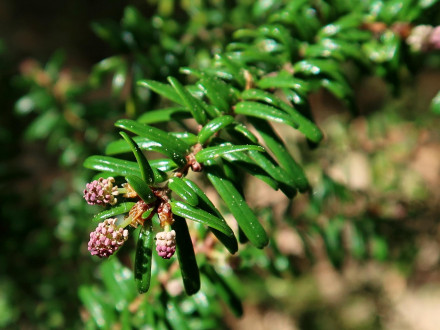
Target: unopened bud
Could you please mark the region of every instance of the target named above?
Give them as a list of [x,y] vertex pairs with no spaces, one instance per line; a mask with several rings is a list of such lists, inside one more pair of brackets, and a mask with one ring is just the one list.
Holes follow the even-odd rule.
[[176,250],[176,239],[175,241],[176,234],[174,230],[170,230],[172,231],[166,232],[167,231],[157,233],[156,236],[156,250],[158,253],[158,255],[165,259],[170,259],[174,254]]

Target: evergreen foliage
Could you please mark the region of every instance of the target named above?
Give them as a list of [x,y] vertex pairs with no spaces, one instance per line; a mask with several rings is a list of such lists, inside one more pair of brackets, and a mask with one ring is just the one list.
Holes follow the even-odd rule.
[[[310,263],[315,259],[309,237],[321,236],[329,259],[336,269],[341,268],[346,258],[385,260],[390,248],[375,219],[351,219],[337,212],[324,223],[317,221],[324,205],[334,199],[342,203],[350,203],[350,191],[322,173],[322,187],[313,187],[304,169],[307,158],[296,151],[299,143],[313,150],[325,139],[326,133],[316,123],[309,96],[323,89],[354,115],[359,113],[352,86],[362,78],[373,75],[382,77],[394,95],[399,95],[401,82],[408,75],[415,74],[423,64],[420,59],[439,52],[433,43],[415,49],[408,41],[414,26],[434,23],[439,14],[438,1],[393,0],[337,1],[239,1],[233,5],[226,1],[211,1],[206,4],[188,1],[163,1],[154,2],[156,13],[148,18],[132,6],[126,8],[120,23],[108,22],[93,23],[92,30],[113,48],[115,54],[95,64],[85,82],[63,71],[64,54],[56,53],[43,68],[30,62],[20,80],[30,91],[16,102],[16,112],[22,115],[32,114],[33,120],[26,130],[27,139],[46,139],[49,151],[60,151],[59,161],[76,177],[71,184],[78,194],[91,174],[80,167],[95,171],[93,179],[113,177],[118,190],[117,204],[87,209],[85,200],[73,225],[81,227],[84,246],[91,221],[94,227],[107,219],[118,218],[117,224],[128,230],[129,238],[116,254],[98,265],[101,284],[82,284],[78,295],[87,312],[86,328],[143,328],[216,329],[225,303],[235,316],[243,315],[243,285],[234,272],[257,269],[264,274],[298,273],[300,268],[280,251],[275,232],[278,226],[289,226],[300,236]],[[274,191],[279,190],[290,200],[301,194],[309,196],[306,212],[295,220],[287,213],[282,224],[276,222],[270,208],[254,209],[246,202],[245,187],[247,177],[254,177]],[[154,249],[155,235],[163,231],[176,233],[171,260],[161,259]],[[102,99],[89,97],[102,89],[110,75],[112,96]],[[72,206],[58,205],[58,214],[77,207],[77,198]],[[440,100],[438,96],[432,102],[432,111],[440,113]],[[296,133],[296,141],[285,137],[286,130]],[[215,201],[209,192],[216,191]]]

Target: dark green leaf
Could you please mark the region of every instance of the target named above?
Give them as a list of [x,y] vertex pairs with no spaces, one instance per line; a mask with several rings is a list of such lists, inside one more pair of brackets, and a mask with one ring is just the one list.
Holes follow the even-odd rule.
[[295,78],[290,75],[280,73],[276,76],[268,76],[263,78],[256,82],[256,86],[263,89],[285,88],[289,88],[294,90],[302,95],[306,94],[309,90],[309,86],[307,82],[301,79]]
[[198,202],[198,197],[190,187],[181,179],[177,177],[172,177],[168,182],[168,186],[169,188],[186,202],[192,206],[197,206]]
[[213,105],[223,112],[226,113],[230,112],[230,107],[229,103],[231,99],[232,94],[229,89],[227,85],[219,79],[212,77],[203,77],[197,84],[200,88],[207,96]]
[[230,153],[253,150],[252,151],[264,152],[265,151],[263,147],[255,145],[225,145],[221,146],[216,146],[210,147],[203,149],[196,154],[195,157],[198,162],[202,163],[207,161],[221,156],[225,154]]
[[305,111],[303,107],[307,107],[309,102],[308,103],[307,97],[306,95],[302,95],[293,90],[289,88],[282,88],[282,90],[287,100],[289,100],[293,105],[302,107],[301,108],[301,113],[305,114],[310,112]]
[[278,188],[278,182],[271,177],[260,167],[256,164],[254,160],[244,153],[236,152],[238,153],[231,153],[222,155],[222,157],[228,161],[233,163],[233,165],[241,167],[244,170],[249,173],[253,176],[261,180],[266,183],[274,189],[277,190]]
[[162,183],[162,182],[166,181],[169,177],[167,173],[161,170],[154,168],[152,168],[153,170],[155,181],[156,184]]
[[180,307],[181,305],[175,300],[169,300],[167,303],[166,317],[169,321],[173,329],[190,330],[192,329],[189,324],[186,314],[184,314]]
[[348,99],[352,97],[352,91],[347,86],[340,83],[339,82],[327,79],[320,79],[319,82],[321,86],[329,91],[339,99],[340,99],[348,103]]
[[105,22],[92,22],[91,27],[95,34],[103,40],[108,43],[114,48],[119,49],[123,47],[123,42],[121,38],[121,33],[119,25],[115,22],[111,21],[107,21]]
[[141,80],[137,82],[138,87],[139,86],[146,87],[163,96],[178,104],[184,105],[184,103],[173,87],[167,84],[166,84],[151,80]]
[[203,210],[195,208],[188,204],[181,202],[177,201],[173,201],[169,204],[171,204],[173,214],[186,218],[190,220],[196,221],[218,230],[229,236],[233,235],[231,228],[221,219],[214,215]]
[[[250,150],[252,151],[248,151],[249,156],[254,160],[256,164],[260,167],[270,176],[274,179],[279,182],[279,187],[287,197],[292,198],[296,195],[295,183],[294,182],[288,173],[278,165],[268,153],[263,153],[254,151]],[[234,138],[238,139],[241,143],[247,141],[241,135],[233,134]]]
[[144,202],[148,204],[149,203],[153,202],[156,198],[155,196],[147,184],[140,177],[132,175],[128,176],[126,176],[126,180]]
[[182,153],[186,153],[190,147],[189,145],[184,142],[160,129],[154,127],[139,123],[135,121],[126,119],[121,119],[116,122],[115,126],[125,129],[137,135],[147,137],[154,141],[161,143],[165,147],[171,149],[175,149]]
[[116,318],[112,308],[109,307],[106,303],[102,293],[96,288],[83,285],[78,289],[78,294],[82,302],[86,307],[98,327],[103,328],[110,328],[112,324],[114,324]]
[[316,125],[307,118],[290,106],[274,95],[265,91],[260,90],[256,89],[250,89],[242,92],[242,98],[245,100],[255,100],[262,101],[271,105],[279,108],[289,114],[291,118],[298,126],[298,130],[304,134],[308,139],[314,142],[319,142],[323,137],[322,133]]
[[371,31],[355,29],[351,29],[353,30],[347,30],[343,32],[345,33],[338,34],[338,38],[342,39],[348,42],[367,42],[372,39],[372,35]]
[[121,265],[117,258],[111,258],[108,260],[103,262],[100,267],[100,273],[107,290],[111,295],[115,304],[116,309],[120,311],[127,307],[130,301],[136,297],[136,291],[132,276],[133,276],[132,272],[127,268]]
[[244,195],[243,187],[242,186],[243,178],[243,174],[239,171],[236,170],[236,167],[229,162],[225,162],[221,161],[222,169],[224,174],[224,178],[231,182],[237,189],[240,193],[242,195]]
[[262,248],[267,245],[269,241],[266,233],[264,229],[258,221],[258,220],[242,196],[231,182],[223,177],[220,170],[217,166],[212,165],[207,168],[208,178],[232,213],[239,225],[251,242],[253,244],[258,248]]
[[372,257],[378,260],[383,261],[387,259],[388,253],[388,247],[386,239],[383,237],[378,235],[374,235],[370,240],[371,248],[371,253]]
[[431,111],[436,114],[440,114],[440,90],[432,100],[431,105]]
[[263,90],[257,89],[248,89],[244,91],[243,91],[240,97],[244,100],[250,100],[261,101],[273,106],[276,107],[280,108],[282,101],[277,97],[273,94]]
[[190,112],[184,108],[180,107],[171,108],[149,111],[148,111],[141,115],[137,120],[139,122],[145,124],[153,124],[163,122],[175,121],[177,120],[191,118]]
[[231,309],[237,318],[243,315],[243,309],[241,301],[235,292],[231,288],[222,276],[209,264],[205,263],[201,268],[202,272],[206,275],[209,280],[216,289],[216,293],[220,296]]
[[253,48],[239,52],[239,51],[235,52],[231,52],[231,57],[234,61],[252,65],[256,63],[262,63],[274,65],[279,64],[280,58],[266,50],[268,49],[260,50],[254,46]]
[[138,164],[134,162],[118,159],[113,157],[103,156],[89,156],[84,162],[84,167],[95,170],[104,172],[108,172],[115,176],[121,176],[134,175],[141,176]]
[[120,56],[113,56],[104,59],[97,63],[93,68],[90,77],[91,84],[94,86],[98,86],[100,82],[102,77],[106,74],[113,71],[117,70],[117,68],[124,65],[124,59]]
[[152,207],[151,208],[144,212],[143,213],[141,217],[143,218],[141,219],[145,219],[149,218],[152,213],[155,209],[156,208]]
[[130,330],[132,329],[131,324],[131,319],[132,315],[128,307],[129,306],[124,306],[124,307],[121,312],[120,320],[121,324],[121,330]]
[[238,238],[240,243],[243,244],[245,244],[250,241],[249,240],[241,228],[239,226],[238,234]]
[[338,34],[346,29],[351,29],[359,27],[364,19],[363,16],[358,13],[350,13],[352,14],[345,15],[340,18],[332,23],[325,26],[318,32],[317,37],[322,38],[332,36]]
[[[229,58],[225,55],[221,54],[217,54],[215,58],[217,62],[221,64],[226,67],[226,68],[233,78],[233,79],[237,81],[242,88],[246,85],[246,81],[242,73],[241,67],[235,63]],[[222,77],[222,74],[217,76]],[[228,76],[226,73],[226,77]]]
[[206,211],[213,214],[217,215],[217,217],[224,220],[221,214],[211,201],[206,195],[200,187],[195,183],[193,181],[186,178],[182,178],[182,180],[186,185],[192,189],[194,193],[198,196],[199,200],[197,205],[198,205]]
[[[133,139],[138,146],[142,150],[154,151],[159,152],[165,154],[165,150],[159,142],[153,141],[148,138],[142,137],[134,137]],[[131,151],[131,147],[124,139],[120,139],[112,142],[107,145],[105,152],[108,155],[113,155],[130,152]]]
[[[222,115],[222,114],[218,108],[211,104],[208,104],[203,101],[200,101],[200,103],[203,107],[207,114],[209,118],[215,118]],[[203,93],[202,96],[200,97],[203,97]]]
[[148,24],[149,22],[142,14],[139,10],[132,6],[125,7],[123,17],[121,21],[121,24],[123,28],[133,32],[133,34],[138,34],[142,33],[142,30],[146,30],[149,32],[150,25]]
[[270,106],[255,102],[244,101],[237,104],[234,110],[236,114],[240,114],[252,117],[260,118],[268,121],[272,121],[286,124],[294,128],[298,128],[298,126],[289,115],[282,111]]
[[99,172],[95,174],[92,178],[92,180],[99,180],[100,177],[101,179],[101,177],[105,179],[110,177],[114,177],[114,175],[112,173],[108,172]]
[[127,76],[127,67],[126,63],[122,63],[124,64],[117,68],[113,77],[112,82],[112,91],[114,96],[119,96],[125,84]]
[[117,206],[99,213],[94,216],[93,220],[96,221],[104,220],[113,216],[121,214],[128,213],[130,210],[135,204],[134,202],[125,202],[127,203],[122,203]]
[[53,53],[48,61],[45,66],[45,70],[48,75],[54,80],[58,78],[59,75],[63,65],[64,64],[66,59],[66,55],[65,51],[58,49],[60,50],[57,50]]
[[191,146],[195,145],[198,141],[198,136],[189,132],[169,132],[170,135],[182,141],[186,144],[190,146]]
[[350,223],[350,226],[349,245],[352,256],[357,259],[364,259],[367,253],[365,238],[362,231],[360,229],[355,223]]
[[[168,148],[164,148],[159,142],[152,141],[148,138],[142,137],[134,137],[133,139],[137,144],[141,150],[155,151],[171,157],[173,155]],[[149,161],[150,166],[151,166],[157,182],[157,178],[162,176],[162,174],[156,172],[161,171],[170,171],[176,169],[178,166],[173,160],[169,159],[156,159]],[[120,140],[114,141],[107,145],[106,152],[107,155],[112,155],[130,152],[131,150],[130,146],[126,142],[126,141],[122,139]]]
[[204,109],[200,101],[192,96],[185,88],[176,78],[172,77],[168,77],[168,80],[182,100],[186,106],[190,111],[195,120],[200,124],[204,124],[206,121],[206,114]]
[[234,131],[238,132],[240,134],[251,142],[256,144],[257,142],[258,144],[258,138],[244,125],[240,123],[239,123],[234,126]]
[[[226,224],[226,222],[221,214],[214,205],[209,199],[200,187],[192,181],[188,179],[184,178],[182,180],[191,188],[198,197],[198,202],[197,206],[207,212],[214,214]],[[219,240],[228,250],[232,254],[236,253],[238,249],[237,241],[234,235],[230,236],[231,235],[226,235],[220,231],[212,228],[211,229],[213,233]]]
[[247,38],[254,38],[258,36],[258,31],[254,29],[239,29],[233,33],[233,37],[234,39]]
[[148,291],[150,286],[151,275],[152,253],[153,248],[154,244],[154,238],[152,225],[152,221],[146,220],[140,230],[136,250],[134,272],[134,276],[137,288],[139,293],[144,293]]
[[176,232],[176,243],[177,247],[176,252],[180,267],[183,282],[185,290],[185,292],[189,295],[195,294],[200,288],[200,277],[197,263],[196,259],[190,234],[189,233],[186,221],[184,218],[174,215],[175,220],[172,227]]
[[124,139],[130,146],[134,155],[135,155],[137,161],[139,166],[142,178],[146,183],[151,185],[154,184],[155,179],[154,176],[153,171],[145,156],[142,152],[139,147],[136,143],[128,134],[124,132],[120,132],[120,134]]
[[[178,168],[177,164],[176,164],[170,159],[154,159],[150,161],[150,165],[152,166],[154,172],[156,170],[164,172],[172,171]],[[156,173],[155,176],[156,178]]]
[[337,62],[331,60],[319,59],[306,59],[308,60],[303,60],[295,63],[293,69],[295,72],[295,74],[301,74],[315,76],[319,75],[323,75],[332,78],[332,80],[336,80],[340,83],[345,83],[345,79],[340,70],[338,66]]
[[262,120],[258,119],[251,119],[251,121],[264,140],[267,146],[273,153],[279,162],[292,178],[299,190],[303,192],[309,189],[309,184],[307,179],[303,170],[297,163],[290,154],[286,148],[283,142],[268,123]]
[[[203,91],[196,85],[186,85],[184,88],[198,101],[199,101],[205,96]],[[219,115],[219,111],[217,109],[216,111]],[[199,103],[202,104],[204,103]]]
[[[330,39],[323,39],[319,44],[315,44],[307,46],[305,50],[305,55],[312,58],[315,57],[320,57],[331,58],[335,60],[341,61],[345,60],[345,56],[343,51],[340,46],[335,43]],[[358,47],[358,45],[354,44],[355,47]]]
[[233,81],[234,79],[233,73],[228,68],[219,66],[217,67],[210,67],[204,68],[203,72],[208,75],[211,76],[217,77],[221,79],[229,81]]
[[180,67],[179,70],[179,72],[186,75],[190,75],[194,76],[198,78],[202,78],[204,76],[204,72],[203,72],[200,70],[194,68],[186,67]]
[[214,119],[207,123],[200,131],[198,135],[198,139],[199,143],[204,144],[215,134],[222,129],[232,124],[235,120],[232,116],[226,115],[225,116],[221,116]]
[[344,224],[344,219],[340,217],[336,217],[338,218],[331,219],[321,231],[325,246],[329,257],[334,266],[338,268],[341,266],[344,256],[345,252],[342,246],[342,232]]
[[136,134],[150,139],[158,143],[160,143],[169,156],[179,165],[186,165],[186,159],[185,157],[189,149],[191,147],[184,142],[165,132],[157,128],[141,124],[131,120],[122,119],[124,120],[118,120],[115,124],[116,127],[122,128]]
[[279,42],[288,50],[289,54],[295,49],[295,39],[293,39],[291,33],[283,25],[279,24],[270,24],[272,25],[267,24],[259,27],[258,32],[266,37],[277,40]]
[[42,139],[48,137],[53,130],[55,129],[57,124],[61,121],[61,114],[55,109],[50,109],[45,112],[41,114],[35,119],[32,122],[26,129],[25,138],[31,140],[38,139]]

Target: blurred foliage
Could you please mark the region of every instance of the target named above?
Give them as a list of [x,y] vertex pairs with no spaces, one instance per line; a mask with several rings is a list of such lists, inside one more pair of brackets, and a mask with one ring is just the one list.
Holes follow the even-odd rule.
[[[387,327],[385,283],[371,287],[369,281],[347,279],[350,286],[339,290],[340,299],[330,299],[324,285],[316,283],[335,272],[346,275],[350,268],[373,264],[387,273],[386,266],[396,267],[407,279],[439,263],[419,265],[420,236],[433,245],[437,234],[438,201],[435,153],[438,149],[439,99],[438,89],[424,93],[414,89],[416,76],[439,67],[438,50],[412,52],[406,41],[414,26],[440,22],[438,1],[395,0],[391,1],[192,1],[152,0],[115,10],[120,20],[95,19],[90,28],[110,54],[89,68],[72,66],[68,53],[58,49],[49,60],[14,60],[13,42],[0,42],[1,104],[12,111],[0,113],[0,140],[5,147],[0,155],[2,238],[1,264],[8,268],[0,274],[0,327],[57,328],[97,328],[206,329],[234,327],[235,318],[256,309],[261,316],[269,310],[284,313],[288,326],[310,329],[374,329]],[[194,155],[205,167],[208,179],[190,173],[187,179],[200,187],[219,209],[190,201],[194,190],[171,184],[173,212],[195,221],[187,222],[197,259],[197,275],[180,254],[179,263],[162,260],[154,252],[149,293],[138,295],[132,272],[137,234],[111,259],[95,263],[85,249],[88,234],[96,224],[89,220],[103,209],[87,205],[80,195],[93,174],[81,167],[85,159],[87,167],[100,170],[104,156],[89,156],[103,154],[115,156],[103,175],[121,176],[120,181],[133,173],[147,181],[135,150],[141,171],[118,172],[121,164],[129,164],[129,140],[118,140],[114,126],[135,133],[134,142],[144,149],[154,173],[153,188],[185,167],[186,147],[201,143],[206,149]],[[239,239],[239,252],[231,256],[210,233],[223,227],[205,213],[227,222]],[[228,194],[239,200],[244,196],[253,209],[227,201]],[[139,124],[154,126],[153,136],[132,128]],[[195,293],[188,289],[195,277],[200,276],[201,290]],[[259,248],[266,244],[262,233],[266,233],[270,243],[262,250],[245,243],[248,239]],[[216,235],[232,253],[231,241]],[[259,157],[260,143],[269,152]],[[370,87],[363,90],[366,79],[373,79]],[[248,229],[245,225],[254,218],[256,222]],[[157,152],[168,157],[159,162]],[[215,196],[213,185],[225,203]],[[438,87],[438,76],[430,81]],[[263,230],[254,234],[260,222]],[[330,106],[332,116],[324,115]],[[352,306],[361,306],[362,314]]]

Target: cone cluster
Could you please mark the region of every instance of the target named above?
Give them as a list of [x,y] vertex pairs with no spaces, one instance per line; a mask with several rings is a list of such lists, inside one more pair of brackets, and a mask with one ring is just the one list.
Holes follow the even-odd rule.
[[107,204],[114,205],[118,200],[114,197],[119,194],[117,186],[114,186],[114,181],[115,181],[113,177],[110,177],[106,179],[100,178],[91,182],[86,184],[86,189],[84,189],[84,197],[88,204],[92,205],[99,204],[104,205],[102,204]]
[[156,250],[158,253],[158,255],[165,259],[170,259],[174,254],[176,250],[176,239],[175,241],[176,234],[174,230],[172,230],[168,232],[160,232],[156,234]]
[[98,227],[94,231],[90,233],[90,239],[88,243],[88,249],[92,255],[96,255],[101,258],[108,257],[118,250],[128,238],[128,230],[123,228],[119,228],[115,225],[117,218],[111,218],[99,223]]

